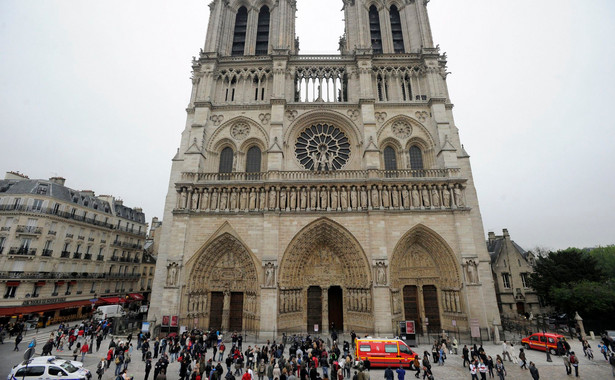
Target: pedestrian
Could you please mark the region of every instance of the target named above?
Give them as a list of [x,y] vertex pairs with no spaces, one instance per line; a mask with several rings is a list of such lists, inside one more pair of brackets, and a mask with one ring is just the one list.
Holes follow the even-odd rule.
[[400,365],[400,366],[396,371],[398,378],[398,380],[403,380],[405,379],[405,375],[406,371],[404,369],[402,365]]
[[530,361],[529,368],[530,373],[533,379],[534,380],[539,380],[539,372],[534,363]]
[[571,375],[572,371],[572,368],[569,356],[565,355],[563,355],[563,359],[567,375]]
[[575,372],[575,377],[579,377],[579,369],[578,371],[579,365],[579,361],[574,352],[575,351],[570,351],[570,358],[569,356],[570,363],[573,367]]
[[147,358],[145,366],[145,371],[144,380],[148,380],[149,375],[152,367],[152,360],[151,358]]
[[509,350],[509,346],[506,340],[504,340],[502,344],[502,359],[503,363],[505,361],[508,356],[508,360],[512,362],[512,361]]
[[163,368],[157,376],[155,380],[167,380],[166,375],[166,370],[164,369]]
[[423,369],[424,373],[423,378],[427,377],[427,380],[434,380],[434,378],[433,374],[431,370],[431,368],[425,367]]
[[457,355],[458,353],[458,342],[456,338],[457,337],[453,338],[452,346],[454,354]]
[[509,350],[510,352],[510,356],[512,356],[512,360],[514,364],[518,364],[518,358],[516,354],[515,348],[513,344],[510,344]]
[[480,374],[481,378],[481,380],[486,380],[487,378],[487,374],[488,370],[487,367],[482,358],[481,358],[478,365],[478,370]]
[[469,357],[469,350],[466,344],[463,348],[462,351],[463,365],[465,369],[466,363],[467,362],[469,366],[470,362]]
[[385,369],[384,376],[385,380],[394,380],[394,374],[390,366],[389,366]]
[[115,358],[116,369],[115,370],[115,375],[118,376],[120,375],[123,368],[124,360],[123,352],[120,352]]
[[492,357],[488,355],[486,364],[488,369],[489,375],[490,378],[494,378],[494,362]]
[[98,376],[98,380],[101,380],[106,368],[107,367],[105,358],[102,358],[98,363],[96,372]]
[[499,380],[505,380],[506,372],[505,368],[501,359],[498,358],[496,361],[495,368],[495,370],[499,378]]
[[19,351],[19,347],[18,346],[21,341],[22,341],[23,337],[21,333],[20,331],[15,339],[15,344],[14,351]]
[[519,359],[521,362],[520,366],[522,370],[523,369],[528,369],[526,363],[526,356],[523,348],[520,348]]
[[86,339],[80,350],[81,354],[81,362],[84,362],[85,355],[87,354],[89,350],[89,346]]
[[613,376],[615,377],[615,353],[611,353],[609,360],[610,366],[611,364],[612,372]]
[[80,351],[81,345],[80,341],[79,343],[78,341],[73,350],[73,360],[76,361],[77,361],[77,357]]
[[420,362],[417,354],[414,358],[413,365],[416,370],[415,378],[416,376],[417,380],[420,376],[421,367]]
[[474,380],[478,380],[478,362],[475,360],[471,362],[469,366],[469,370],[471,375],[471,379]]

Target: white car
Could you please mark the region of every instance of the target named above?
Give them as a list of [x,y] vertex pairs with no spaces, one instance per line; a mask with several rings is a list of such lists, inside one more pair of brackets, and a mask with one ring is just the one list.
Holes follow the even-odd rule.
[[49,380],[53,379],[74,380],[90,380],[92,376],[90,371],[84,368],[81,362],[59,359],[54,356],[37,357],[14,366],[6,380]]

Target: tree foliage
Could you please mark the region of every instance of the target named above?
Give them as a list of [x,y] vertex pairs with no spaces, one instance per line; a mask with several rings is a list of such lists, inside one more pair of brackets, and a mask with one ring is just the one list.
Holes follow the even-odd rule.
[[588,253],[577,248],[570,248],[562,251],[552,252],[537,259],[534,269],[534,273],[530,275],[530,284],[544,301],[558,310],[572,313],[576,311],[587,314],[593,310],[605,311],[602,300],[592,300],[593,296],[590,289],[599,290],[606,300],[615,300],[609,296],[608,289],[613,290],[613,285],[607,282],[607,277],[599,265],[598,260]]
[[583,315],[588,316],[595,314],[602,314],[615,311],[615,283],[611,281],[604,282],[604,283],[588,281],[583,281],[569,284],[569,286],[553,288],[551,290],[552,303],[560,310],[571,316],[577,311]]
[[600,247],[596,248],[590,251],[590,256],[597,260],[599,266],[607,276],[611,279],[615,279],[615,245],[608,245],[610,246]]

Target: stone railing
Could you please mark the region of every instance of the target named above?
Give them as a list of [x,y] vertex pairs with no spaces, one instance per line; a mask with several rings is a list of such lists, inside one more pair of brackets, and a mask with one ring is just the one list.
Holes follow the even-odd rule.
[[394,182],[377,180],[365,181],[361,184],[329,183],[315,185],[301,184],[245,186],[228,184],[177,186],[178,193],[176,211],[227,213],[250,212],[307,212],[320,211],[335,212],[362,212],[370,210],[410,210],[417,211],[466,209],[464,180],[458,179],[423,180],[418,182],[400,181],[396,178]]
[[82,272],[84,273],[74,272],[22,272],[4,271],[0,271],[0,279],[76,279],[80,278],[87,279],[103,279],[108,276],[104,273],[90,273]]

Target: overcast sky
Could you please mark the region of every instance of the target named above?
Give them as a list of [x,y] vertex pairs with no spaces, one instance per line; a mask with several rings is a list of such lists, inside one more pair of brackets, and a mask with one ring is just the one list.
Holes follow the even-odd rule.
[[[570,0],[469,1],[433,0],[428,5],[435,41],[449,57],[448,83],[461,138],[470,154],[486,233],[508,228],[513,239],[526,249],[539,246],[554,249],[576,246],[583,247],[615,243],[614,215],[615,211],[614,107],[615,97],[615,2],[611,0],[574,1]],[[67,177],[67,186],[80,190],[91,189],[98,194],[111,194],[124,199],[126,206],[143,206],[147,219],[162,215],[171,164],[184,127],[191,86],[189,61],[203,47],[209,13],[208,0],[117,0],[95,1],[71,0],[0,0],[0,171],[20,171],[34,178]],[[342,1],[322,0],[298,0],[297,30],[303,53],[336,53],[338,37],[343,33]]]

